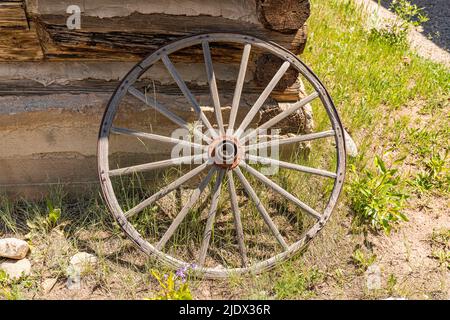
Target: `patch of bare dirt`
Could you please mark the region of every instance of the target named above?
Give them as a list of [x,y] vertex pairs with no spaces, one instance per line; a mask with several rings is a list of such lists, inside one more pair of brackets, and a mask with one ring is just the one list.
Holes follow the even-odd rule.
[[433,233],[442,230],[450,230],[450,217],[449,213],[450,203],[448,198],[433,196],[425,200],[416,199],[410,204],[410,208],[405,211],[410,221],[403,223],[399,230],[388,236],[383,235],[375,236],[371,235],[369,238],[373,245],[373,250],[377,257],[377,263],[381,269],[383,276],[393,275],[397,280],[397,292],[411,298],[424,299],[450,299],[449,283],[450,275],[449,268],[442,264],[432,255],[435,248],[432,239]]

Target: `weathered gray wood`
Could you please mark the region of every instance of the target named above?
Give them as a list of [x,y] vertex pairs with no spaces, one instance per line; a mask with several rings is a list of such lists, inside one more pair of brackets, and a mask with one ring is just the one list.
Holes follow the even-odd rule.
[[214,166],[210,170],[208,174],[202,181],[198,187],[194,190],[189,200],[175,218],[172,223],[164,234],[163,236],[156,246],[157,249],[160,250],[164,247],[167,242],[172,236],[178,227],[184,219],[194,205],[197,201],[209,183],[213,175],[217,170]]
[[[107,61],[118,60],[131,60],[135,61],[169,42],[191,35],[212,32],[228,32],[247,33],[259,37],[270,39],[284,46],[298,54],[302,52],[306,41],[306,29],[302,26],[296,34],[285,34],[267,29],[262,26],[252,23],[219,17],[203,16],[191,16],[156,14],[145,14],[136,13],[125,17],[100,18],[88,16],[82,16],[82,30],[68,30],[66,24],[66,17],[62,15],[34,15],[33,19],[36,25],[42,47],[46,58],[52,60],[66,59]],[[213,60],[218,59],[223,62],[239,61],[239,50],[226,46],[212,49]],[[177,61],[201,61],[201,46],[177,56]]]
[[244,119],[237,130],[236,134],[239,138],[250,123],[257,113],[269,96],[279,81],[283,76],[287,70],[290,66],[290,62],[285,61],[278,71],[273,77],[272,79],[253,106]]
[[199,265],[204,266],[207,253],[209,246],[214,223],[217,212],[218,203],[220,196],[222,183],[225,172],[222,168],[217,175],[216,180],[212,194],[211,201],[210,209],[208,215],[201,247],[199,255]]
[[[172,121],[187,130],[192,131],[194,135],[200,137],[207,142],[211,142],[211,138],[205,135],[196,128],[191,126],[186,121],[182,119],[178,116],[170,111],[164,106],[150,98],[149,100],[142,92],[135,88],[131,86],[128,90],[131,94],[146,104],[152,107],[159,112],[164,115]],[[200,111],[196,111],[204,115],[199,106]]]
[[236,236],[239,248],[241,258],[241,262],[243,267],[247,267],[248,264],[247,251],[244,241],[244,235],[241,217],[235,186],[232,171],[227,171],[228,181],[228,188],[230,196],[231,206],[233,214],[235,228],[236,230]]
[[252,199],[266,224],[269,228],[277,240],[280,245],[286,250],[289,248],[286,242],[277,227],[272,220],[266,210],[256,193],[248,181],[242,173],[238,166],[234,170],[234,171],[238,177],[246,191]]
[[[316,139],[328,136],[334,136],[337,159],[336,177],[333,188],[327,204],[319,220],[304,234],[295,242],[288,246],[268,215],[264,215],[260,200],[257,198],[255,190],[251,187],[238,167],[234,169],[251,199],[259,206],[260,212],[271,230],[285,250],[263,261],[252,261],[251,265],[239,268],[232,267],[225,269],[201,267],[196,270],[200,275],[212,278],[224,278],[232,274],[241,274],[250,272],[257,273],[270,269],[280,262],[292,256],[307,244],[323,227],[329,218],[338,198],[339,194],[342,189],[345,172],[345,145],[343,133],[343,128],[336,110],[326,90],[315,75],[293,54],[279,47],[258,39],[253,39],[243,35],[227,34],[210,34],[207,39],[210,43],[215,41],[224,42],[235,42],[241,45],[248,43],[261,50],[265,50],[290,63],[290,65],[303,75],[318,94],[330,120],[332,130],[306,135],[294,137],[297,142],[307,139]],[[113,97],[106,111],[100,134],[99,145],[99,172],[106,201],[116,219],[129,236],[144,252],[154,255],[165,264],[173,268],[178,268],[189,264],[159,250],[162,246],[153,246],[141,236],[127,220],[115,196],[111,182],[107,173],[109,169],[108,156],[108,138],[113,120],[117,113],[119,103],[128,89],[142,73],[142,69],[149,68],[157,60],[164,50],[165,54],[171,54],[182,48],[189,46],[201,45],[204,36],[195,36],[166,46],[147,58],[128,74],[121,84]],[[205,188],[205,179],[191,197],[187,204],[183,207],[182,212],[176,218],[178,223],[172,224],[163,244],[167,241],[184,218],[192,204],[199,196],[200,187]],[[258,148],[261,144],[252,146]],[[292,143],[292,139],[287,141]]]
[[188,88],[186,84],[183,80],[173,64],[170,59],[167,55],[163,55],[162,60],[164,64],[184,95],[188,101],[192,106],[202,122],[204,123],[213,137],[218,137],[216,130],[212,126],[209,120],[205,115],[194,96]]
[[126,212],[125,215],[128,219],[132,217],[143,210],[147,207],[179,187],[186,182],[199,174],[209,166],[212,164],[207,162],[206,162],[201,165],[195,168],[174,181],[150,197],[140,203]]
[[243,162],[239,165],[245,169],[251,174],[259,180],[278,193],[304,210],[309,214],[315,218],[319,220],[321,219],[321,215],[315,210],[284,189],[274,182],[250,166]]
[[287,109],[263,124],[259,126],[255,129],[249,133],[245,135],[240,139],[242,143],[246,142],[257,134],[260,130],[264,130],[268,129],[281,121],[300,109],[302,107],[309,103],[313,100],[319,96],[317,92],[315,92],[302,99]]
[[[0,81],[0,96],[11,95],[21,96],[32,95],[45,95],[63,93],[79,94],[86,93],[108,93],[112,94],[120,82],[116,81],[96,79],[86,79],[77,81],[68,81],[63,84],[56,83],[52,83],[45,85],[35,81],[25,80],[6,80]],[[142,88],[149,87],[154,88],[159,94],[175,95],[179,95],[179,87],[175,84],[162,84],[157,81],[152,81],[145,79],[134,84],[134,88],[144,91]],[[299,87],[291,87],[284,90],[274,90],[270,96],[279,102],[296,102],[299,98]],[[245,96],[259,94],[263,91],[265,87],[259,85],[252,80],[243,84],[242,95]],[[217,84],[220,89],[220,95],[224,95],[233,96],[235,89],[235,83],[231,81],[223,81],[217,80]],[[208,94],[208,88],[195,82],[187,82],[188,87],[194,96]],[[104,68],[109,68],[109,65],[105,65]]]
[[325,177],[332,178],[336,178],[336,174],[334,172],[330,172],[326,170],[318,169],[287,162],[274,159],[270,158],[257,156],[249,154],[245,156],[248,160],[268,165],[272,165],[280,167],[294,170],[302,172],[309,173]]
[[248,64],[250,54],[251,50],[251,44],[245,44],[237,80],[235,90],[233,97],[232,108],[230,114],[229,122],[228,127],[230,134],[233,132],[237,114],[242,93]]
[[148,171],[165,168],[176,165],[189,164],[194,163],[207,156],[207,153],[203,154],[176,158],[149,163],[138,165],[122,168],[110,170],[109,173],[110,176],[116,176]]
[[334,130],[328,130],[326,131],[318,132],[291,137],[273,140],[245,146],[245,150],[251,150],[264,148],[271,147],[279,145],[290,144],[301,142],[305,142],[328,137],[335,136],[336,134]]
[[208,147],[195,143],[184,140],[163,136],[161,135],[142,132],[125,128],[112,127],[111,130],[112,133],[126,135],[146,139],[162,142],[173,144],[177,144],[181,146],[185,146],[190,147],[202,150]]
[[220,135],[224,135],[225,133],[222,115],[221,107],[217,85],[213,67],[210,49],[208,41],[203,41],[202,44],[205,62],[206,70],[207,77],[215,111],[216,118],[219,129]]

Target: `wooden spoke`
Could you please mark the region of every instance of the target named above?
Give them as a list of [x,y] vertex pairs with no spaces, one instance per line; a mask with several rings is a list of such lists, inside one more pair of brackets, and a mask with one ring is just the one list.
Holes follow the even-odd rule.
[[216,130],[214,129],[195,98],[183,80],[168,56],[163,54],[162,60],[167,69],[188,101],[192,106],[199,117],[209,130],[211,134],[214,138],[218,137]]
[[283,237],[274,223],[270,217],[256,193],[238,167],[233,170],[237,175],[243,186],[252,199],[265,222],[281,246],[286,250],[288,250],[288,246]]
[[247,250],[245,246],[244,240],[244,236],[241,218],[237,197],[232,171],[227,171],[228,181],[228,186],[230,197],[232,210],[234,219],[234,223],[236,231],[236,235],[240,253],[242,266],[245,267],[248,265]]
[[210,49],[208,41],[203,41],[202,44],[206,69],[207,76],[211,94],[215,110],[216,119],[219,129],[221,135],[224,135],[225,133],[222,115],[220,101],[217,86],[216,79],[213,67]]
[[160,135],[136,131],[131,129],[115,127],[112,127],[111,130],[112,133],[131,136],[155,141],[180,145],[194,148],[195,149],[207,149],[207,146],[201,145],[202,144],[193,143],[189,141]]
[[335,130],[326,131],[308,134],[300,135],[292,137],[280,139],[276,139],[269,141],[245,146],[245,151],[259,149],[279,145],[289,144],[301,142],[310,141],[327,137],[335,136]]
[[239,127],[236,132],[236,137],[240,137],[244,131],[253,119],[261,107],[267,99],[274,89],[275,87],[284,75],[290,66],[290,62],[285,61],[272,79],[262,93],[250,110],[244,119]]
[[335,179],[337,177],[336,173],[320,169],[313,168],[296,164],[269,158],[265,157],[258,156],[247,154],[246,158],[251,161],[258,162],[262,164],[271,165],[303,172],[318,175]]
[[111,170],[109,172],[109,176],[115,176],[147,171],[164,168],[175,165],[187,164],[191,164],[193,162],[199,161],[202,159],[207,157],[207,153],[204,154],[175,158],[144,164]]
[[319,96],[317,92],[315,92],[297,102],[287,109],[268,121],[249,133],[241,138],[241,143],[244,143],[256,135],[262,130],[265,130],[273,126],[287,117]]
[[316,211],[304,203],[296,197],[265,176],[250,166],[243,162],[239,165],[244,168],[251,174],[256,178],[289,200],[304,210],[309,214],[315,218],[319,220],[321,219],[321,215]]
[[161,250],[172,236],[178,227],[184,219],[190,210],[194,205],[197,201],[202,193],[209,183],[212,177],[216,170],[216,166],[210,169],[208,174],[202,181],[199,186],[195,189],[189,200],[178,214],[161,239],[156,246],[157,250]]
[[150,197],[145,200],[126,212],[125,215],[128,219],[132,217],[146,208],[155,202],[179,187],[186,182],[199,174],[213,163],[206,162],[201,165],[195,168],[174,181]]
[[209,247],[212,230],[216,215],[218,203],[221,191],[221,187],[225,171],[223,169],[218,172],[212,195],[211,204],[204,233],[201,249],[200,248],[199,263],[200,265],[204,265],[207,253]]
[[193,134],[205,141],[205,142],[209,143],[213,140],[207,136],[194,127],[194,128],[187,122],[172,112],[164,106],[156,101],[149,99],[140,91],[136,88],[132,86],[129,87],[128,92],[141,101],[146,104],[153,108],[165,116],[170,120],[176,124],[184,128],[190,132],[192,129]]
[[249,58],[251,50],[251,44],[245,44],[242,57],[238,76],[231,109],[228,127],[228,134],[232,134],[234,127],[241,98],[241,96],[245,79],[248,63]]

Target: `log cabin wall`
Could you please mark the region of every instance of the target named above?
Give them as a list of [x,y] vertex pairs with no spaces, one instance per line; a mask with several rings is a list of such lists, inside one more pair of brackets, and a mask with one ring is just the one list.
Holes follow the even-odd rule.
[[[190,1],[174,0],[106,0],[78,1],[50,0],[6,1],[0,0],[0,136],[0,192],[16,193],[33,196],[48,189],[51,184],[68,183],[75,186],[97,184],[96,161],[96,140],[101,117],[108,100],[121,78],[142,58],[166,43],[189,35],[208,32],[233,32],[246,33],[274,41],[299,54],[303,51],[306,40],[306,21],[309,15],[309,2],[305,0],[280,1],[276,0],[194,0]],[[232,92],[231,85],[241,53],[231,48],[213,48],[213,59],[224,88]],[[274,72],[267,57],[253,58],[252,71],[247,75],[246,92],[249,101],[262,90],[261,83]],[[195,52],[191,55],[176,58],[177,67],[193,88],[200,77]],[[301,92],[295,76],[274,94],[272,103],[278,104],[296,100]],[[66,10],[69,5],[78,5],[82,13],[80,30],[69,30],[66,25],[67,15]],[[158,78],[158,83],[169,98],[174,86],[173,82],[162,70],[162,66],[154,66],[151,75]],[[142,116],[129,101],[127,121],[138,121]],[[311,127],[309,110],[305,110],[305,116],[301,119],[305,132]],[[154,151],[156,157],[169,154],[169,149],[162,147]],[[206,98],[207,93],[193,91],[199,99]],[[132,146],[123,145],[125,151],[133,152]],[[162,117],[160,126],[169,126]]]

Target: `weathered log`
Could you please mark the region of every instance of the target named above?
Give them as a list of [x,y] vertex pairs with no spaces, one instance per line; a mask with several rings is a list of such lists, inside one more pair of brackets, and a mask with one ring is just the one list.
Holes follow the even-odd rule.
[[21,30],[28,29],[28,25],[25,12],[21,1],[0,1],[0,29],[3,33],[4,30]]
[[25,61],[42,59],[42,52],[35,31],[31,30],[28,22],[24,8],[21,1],[17,2],[7,1],[9,2],[0,2],[0,61]]
[[[80,81],[73,81],[62,84],[55,84],[45,85],[32,81],[20,80],[0,81],[0,96],[14,96],[46,95],[60,93],[80,94],[92,92],[93,93],[107,93],[112,94],[119,83],[118,81],[107,81],[95,79],[88,79]],[[159,94],[175,95],[180,93],[177,84],[163,84],[153,81],[144,80],[136,83],[135,87],[149,91],[155,91]],[[299,90],[298,85],[292,85],[286,89],[276,89],[270,96],[278,101],[288,102],[297,101],[299,97]],[[253,95],[260,94],[265,88],[253,81],[245,84],[243,95]],[[218,85],[222,94],[232,96],[235,88],[235,82],[219,81]],[[189,88],[194,95],[206,95],[210,92],[206,86],[195,83],[188,83]]]
[[[135,62],[106,62],[66,61],[64,62],[44,62],[37,64],[32,62],[24,63],[0,63],[0,96],[5,95],[24,95],[40,94],[45,95],[55,93],[70,93],[105,92],[112,93],[119,81],[133,66]],[[207,81],[203,61],[197,64],[189,63],[176,63],[176,67],[194,94],[204,93],[207,87],[203,84]],[[143,87],[146,84],[155,85],[156,90],[164,94],[172,94],[178,91],[177,87],[161,62],[153,67],[143,75],[141,83]],[[220,90],[229,95],[233,95],[233,92],[239,65],[223,63],[215,63],[214,67]],[[256,65],[251,65],[244,86],[244,94],[261,93],[264,89],[273,73],[265,75],[262,71],[255,76]],[[290,71],[287,76],[282,78],[281,83],[286,83],[287,88],[277,87],[271,96],[281,102],[297,101],[298,97],[298,87],[295,83],[291,88]],[[274,71],[272,67],[264,66],[263,70],[269,73]]]
[[[167,43],[190,35],[213,32],[223,32],[246,33],[254,36],[272,40],[286,47],[295,53],[299,53],[303,51],[306,39],[306,35],[302,28],[294,35],[282,34],[248,22],[232,20],[220,17],[198,16],[174,16],[163,14],[145,14],[135,13],[129,16],[123,17],[102,18],[87,16],[82,16],[82,28],[78,30],[69,30],[66,25],[66,16],[60,15],[40,15],[32,17],[36,24],[42,47],[46,58],[52,60],[68,59],[87,60],[137,60],[148,54]],[[213,48],[212,54],[217,56],[223,63],[226,59],[233,61],[239,61],[241,52],[221,51],[231,48],[224,46]],[[201,48],[196,52],[186,52],[184,58],[189,59],[195,58],[201,52]]]
[[[169,41],[197,33],[214,32],[235,32],[246,33],[279,43],[295,53],[299,54],[303,51],[306,40],[306,35],[304,23],[309,14],[309,2],[305,0],[276,1],[272,0],[250,0],[239,3],[243,17],[230,11],[230,5],[223,5],[219,1],[208,3],[201,7],[193,8],[191,12],[184,15],[173,9],[175,0],[165,6],[155,2],[148,6],[137,0],[129,4],[136,13],[123,16],[115,15],[123,3],[118,0],[107,0],[103,1],[111,15],[108,19],[91,14],[99,13],[99,4],[86,4],[80,1],[70,2],[61,0],[27,1],[27,9],[23,0],[0,1],[0,61],[24,60],[34,60],[42,58],[41,45],[45,59],[70,59],[137,60]],[[70,4],[78,4],[92,15],[82,15],[82,30],[69,30],[66,25],[67,14],[62,10]],[[36,22],[36,27],[28,21],[27,16]],[[57,12],[59,14],[41,14],[41,12]],[[253,11],[249,8],[253,5],[257,7]],[[228,56],[219,52],[218,55]]]
[[[180,0],[100,0],[86,2],[82,0],[27,0],[25,4],[15,0],[5,2],[0,0],[0,63],[0,110],[0,126],[1,130],[0,149],[4,151],[0,157],[0,191],[22,191],[30,186],[41,190],[41,184],[66,182],[83,184],[96,181],[96,142],[101,115],[113,91],[122,77],[138,60],[170,41],[194,34],[212,32],[229,32],[246,33],[278,43],[298,54],[302,52],[306,41],[306,27],[296,8],[308,8],[303,1],[209,0],[186,1]],[[231,100],[242,54],[242,46],[226,44],[216,45],[212,44],[211,48],[224,117],[229,117]],[[151,95],[154,89],[158,97],[175,112],[187,119],[193,116],[189,105],[162,64],[152,67],[135,86]],[[214,116],[204,74],[204,60],[201,46],[171,57],[192,92],[212,121]],[[238,123],[261,93],[279,65],[253,48],[245,81]],[[141,104],[132,97],[124,101],[118,120],[124,127],[146,129],[150,123],[153,130],[160,130],[168,134],[176,127],[165,118]],[[297,101],[301,91],[295,81],[296,75],[288,72],[254,120],[253,126],[275,115],[287,105],[279,102]],[[141,157],[141,162],[166,157],[170,152],[170,146],[160,144],[143,151],[141,143],[122,140],[110,151],[127,161]],[[311,122],[306,109],[279,124],[283,132],[298,129],[306,132]],[[80,5],[82,13],[81,30],[69,30],[66,25],[66,7],[72,4]]]
[[303,28],[304,25],[310,14],[310,7],[309,0],[257,0],[257,10],[259,19],[264,26],[269,29],[285,33],[296,33],[298,29]]

